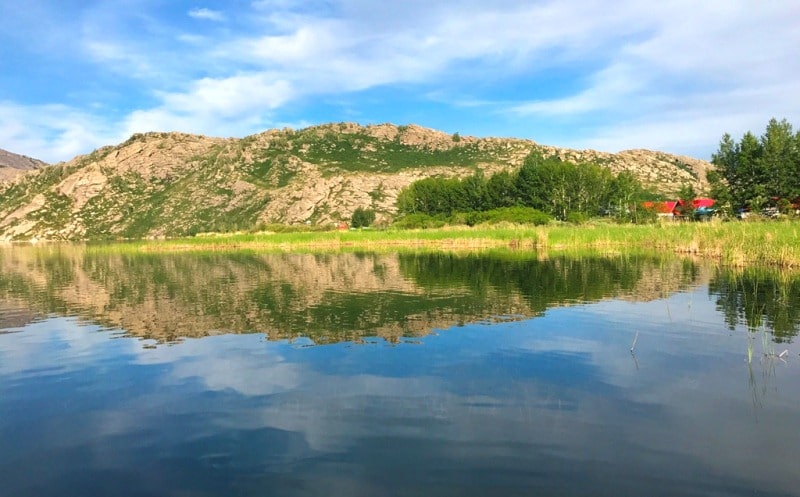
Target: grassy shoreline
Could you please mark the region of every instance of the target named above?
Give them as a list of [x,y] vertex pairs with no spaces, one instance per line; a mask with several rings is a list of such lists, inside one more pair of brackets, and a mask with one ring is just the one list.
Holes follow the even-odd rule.
[[644,251],[665,254],[689,255],[712,260],[724,265],[739,267],[758,265],[786,268],[800,268],[800,221],[777,221],[773,222],[751,222],[669,223],[645,226],[606,224],[547,226],[450,227],[426,230],[344,231],[322,232],[224,234],[190,238],[91,245],[93,250],[117,252],[139,252],[160,253],[186,251],[228,251],[245,250],[290,252],[355,250],[376,251],[422,250],[469,251],[501,249],[555,253],[587,252],[615,255]]

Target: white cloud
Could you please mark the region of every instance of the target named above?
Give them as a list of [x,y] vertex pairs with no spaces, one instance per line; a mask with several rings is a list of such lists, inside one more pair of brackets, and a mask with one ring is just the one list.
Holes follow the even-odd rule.
[[286,81],[268,73],[239,75],[221,79],[205,78],[193,83],[191,90],[187,93],[176,93],[166,94],[163,99],[166,108],[179,112],[192,113],[211,113],[224,117],[229,117],[239,115],[246,111],[265,109],[273,109],[287,102],[292,96],[292,89]]
[[723,132],[730,132],[734,137],[749,129],[757,134],[761,133],[766,125],[760,113],[744,106],[739,110],[722,114],[714,113],[702,107],[694,110],[678,109],[674,112],[657,115],[644,115],[605,125],[593,133],[581,138],[581,143],[571,144],[583,148],[591,148],[614,152],[634,148],[646,148],[656,150],[674,151],[709,161],[711,154],[716,149]]
[[97,117],[89,113],[63,105],[42,105],[24,106],[8,102],[0,102],[0,134],[3,140],[0,147],[16,153],[21,153],[48,162],[55,162],[68,159],[106,144],[118,141],[121,137],[115,134],[109,125]]
[[128,116],[125,123],[125,135],[152,130],[171,131],[175,130],[214,135],[242,135],[250,133],[254,126],[262,125],[271,111],[289,101],[294,96],[291,84],[268,73],[259,73],[234,76],[220,79],[204,78],[193,83],[187,91],[161,94],[162,104],[156,108],[135,111]]
[[185,33],[177,35],[176,39],[181,42],[188,44],[195,45],[199,45],[207,41],[207,38],[203,36]]
[[114,41],[86,38],[83,45],[86,52],[94,61],[118,72],[124,73],[128,77],[142,78],[153,74],[155,70],[151,65],[147,57],[139,52]]
[[[140,349],[137,359],[138,364],[172,364],[169,375],[164,377],[165,382],[182,383],[191,378],[201,379],[209,390],[225,390],[230,389],[247,396],[267,395],[290,390],[302,384],[307,373],[300,365],[286,361],[278,352],[279,347],[255,347],[247,351],[238,347],[230,348],[230,341],[250,340],[254,337],[225,336],[216,338],[188,339],[173,347],[161,347],[150,350]],[[215,341],[221,341],[218,354],[208,355],[209,347]]]
[[646,75],[635,74],[632,67],[621,64],[617,64],[605,68],[592,77],[592,86],[576,94],[563,98],[530,102],[513,106],[512,111],[520,115],[538,114],[543,115],[571,115],[618,107],[623,104],[622,100],[627,98],[644,87],[648,79]]
[[191,18],[206,20],[217,22],[222,22],[226,20],[225,15],[221,12],[216,10],[212,10],[207,8],[196,8],[189,11],[188,14]]
[[353,42],[347,42],[346,33],[338,32],[338,25],[334,23],[319,23],[314,25],[304,26],[289,34],[275,36],[271,35],[253,39],[242,40],[227,49],[232,51],[227,55],[244,58],[265,65],[276,64],[304,67],[307,63],[324,64],[332,56],[337,56]]
[[[800,36],[795,26],[800,12],[793,2],[775,1],[757,8],[745,1],[696,3],[680,0],[653,5],[627,0],[613,6],[590,0],[532,2],[505,0],[490,5],[476,0],[428,2],[417,0],[389,5],[362,0],[300,2],[293,0],[252,1],[247,17],[199,7],[188,12],[191,18],[227,22],[232,29],[198,35],[147,10],[136,14],[136,19],[146,18],[147,33],[103,26],[123,27],[132,14],[98,6],[80,20],[80,39],[93,64],[135,85],[125,106],[134,110],[115,121],[76,107],[72,109],[88,133],[59,133],[62,139],[84,140],[62,150],[87,147],[93,136],[124,134],[132,130],[178,129],[224,135],[249,134],[273,120],[299,120],[281,113],[300,98],[313,109],[315,99],[357,93],[347,100],[358,107],[358,92],[381,87],[388,96],[393,88],[419,87],[421,95],[436,95],[436,102],[458,112],[466,107],[448,102],[480,102],[484,108],[502,108],[501,117],[512,116],[521,136],[543,119],[561,119],[577,124],[554,145],[588,146],[605,143],[633,148],[657,142],[679,147],[668,151],[701,150],[700,141],[739,126],[759,129],[771,116],[800,119],[792,88],[800,78],[800,59],[794,55]],[[702,130],[704,126],[721,126],[696,136],[685,130]],[[29,140],[51,141],[53,133]],[[388,100],[383,108],[399,106]],[[51,103],[62,98],[54,92]],[[731,98],[725,106],[719,98]]]
[[739,133],[747,129],[760,130],[770,117],[800,117],[800,105],[793,96],[800,72],[800,62],[793,54],[800,41],[800,32],[794,28],[797,16],[787,15],[787,3],[775,2],[768,7],[756,9],[742,2],[706,3],[701,6],[679,1],[641,9],[634,6],[623,15],[626,21],[649,27],[648,31],[609,51],[609,62],[595,71],[583,88],[564,96],[509,105],[509,110],[514,114],[536,118],[548,117],[595,122],[594,130],[566,137],[564,145],[595,148],[613,151],[625,148],[653,148],[690,154],[707,160],[723,132]]

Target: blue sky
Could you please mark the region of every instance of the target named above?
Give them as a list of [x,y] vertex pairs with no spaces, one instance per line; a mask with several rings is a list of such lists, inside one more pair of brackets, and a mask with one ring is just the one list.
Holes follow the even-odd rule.
[[617,1],[415,0],[384,2],[365,0],[231,0],[227,1],[133,0],[0,0],[0,148],[54,162],[122,141],[136,131],[177,131],[239,137],[277,127],[300,127],[329,122],[417,124],[463,135],[525,137],[543,144],[610,151],[644,147],[709,159],[725,131],[737,137],[749,129],[760,135],[772,116],[800,125],[800,4],[795,0],[752,1],[734,0]]

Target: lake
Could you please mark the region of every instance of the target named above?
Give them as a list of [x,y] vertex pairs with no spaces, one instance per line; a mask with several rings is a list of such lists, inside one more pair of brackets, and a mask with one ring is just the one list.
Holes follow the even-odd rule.
[[213,495],[314,496],[743,495],[800,496],[800,355],[795,340],[800,327],[800,276],[763,270],[725,270],[700,262],[660,257],[568,258],[507,251],[477,254],[417,253],[266,254],[249,252],[157,255],[125,254],[68,245],[2,248],[0,261],[0,496],[209,496]]

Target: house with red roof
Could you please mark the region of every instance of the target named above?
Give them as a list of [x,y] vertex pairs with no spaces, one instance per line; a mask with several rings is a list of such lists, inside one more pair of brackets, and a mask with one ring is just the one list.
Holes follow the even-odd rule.
[[[654,210],[659,218],[670,219],[684,219],[686,210],[684,201],[679,199],[675,201],[649,201],[641,203],[643,208]],[[692,200],[691,205],[691,210],[694,214],[694,218],[708,218],[713,214],[715,201],[710,198],[697,198]]]
[[674,215],[678,202],[676,201],[648,201],[641,203],[643,208],[655,211],[659,218],[663,218],[672,219]]
[[708,209],[712,208],[715,204],[715,200],[708,198],[697,198],[692,200],[692,205],[695,210],[700,209]]

